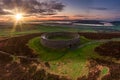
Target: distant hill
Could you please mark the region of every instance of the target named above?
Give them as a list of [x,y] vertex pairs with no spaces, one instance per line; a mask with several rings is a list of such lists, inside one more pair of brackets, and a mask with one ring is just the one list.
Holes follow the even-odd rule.
[[120,21],[114,21],[110,23],[114,24],[112,25],[120,25]]
[[87,24],[103,24],[102,21],[96,20],[77,20],[79,21],[75,21],[74,23],[78,23]]

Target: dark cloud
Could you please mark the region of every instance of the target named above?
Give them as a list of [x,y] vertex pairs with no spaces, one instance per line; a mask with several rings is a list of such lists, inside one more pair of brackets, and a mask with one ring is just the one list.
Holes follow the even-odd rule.
[[65,19],[69,19],[69,16],[51,16],[51,18],[58,18]]
[[12,10],[16,8],[20,11],[24,11],[29,14],[38,14],[38,13],[42,15],[53,15],[57,13],[58,11],[62,11],[64,7],[64,6],[61,2],[50,0],[52,1],[48,0],[43,0],[45,1],[37,0],[0,0],[0,9],[1,7],[0,11],[1,13],[5,13],[4,12],[3,8],[4,9]]
[[85,17],[87,15],[75,15],[72,17]]
[[70,16],[52,16],[52,18],[68,18]]
[[97,10],[109,10],[107,8],[99,7],[90,7],[90,9]]

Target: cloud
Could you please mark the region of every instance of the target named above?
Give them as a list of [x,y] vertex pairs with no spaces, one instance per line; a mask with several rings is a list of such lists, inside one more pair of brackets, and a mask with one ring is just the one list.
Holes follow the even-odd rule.
[[52,16],[52,18],[69,18],[69,16]]
[[0,8],[0,15],[4,15],[11,14],[10,12],[4,11],[4,10]]
[[[37,0],[0,0],[0,14],[3,14],[5,11],[2,9],[11,10],[15,10],[17,7],[17,10],[22,11],[24,11],[29,14],[34,14],[49,15],[53,15],[57,13],[58,11],[62,11],[65,6],[60,2],[53,0],[43,0],[45,1]],[[9,15],[9,12],[8,13]]]
[[99,7],[90,7],[90,9],[97,10],[109,10],[107,8]]
[[67,16],[58,15],[54,16],[51,16],[52,19],[69,19],[69,16]]
[[81,15],[83,14],[79,15],[75,15],[72,17],[85,17],[87,15]]

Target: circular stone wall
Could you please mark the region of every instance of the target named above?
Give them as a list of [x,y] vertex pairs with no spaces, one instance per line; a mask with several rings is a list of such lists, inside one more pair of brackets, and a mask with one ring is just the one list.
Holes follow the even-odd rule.
[[[75,33],[67,32],[52,32],[50,33],[45,33],[41,35],[41,44],[46,47],[51,48],[57,49],[62,48],[74,48],[78,46],[80,42],[80,39],[79,34]],[[54,38],[57,37],[57,39]],[[58,39],[59,36],[60,39]]]

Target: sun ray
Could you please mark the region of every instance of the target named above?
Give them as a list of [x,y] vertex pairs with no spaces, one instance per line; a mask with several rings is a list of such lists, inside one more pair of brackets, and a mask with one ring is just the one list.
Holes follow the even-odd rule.
[[15,32],[16,32],[17,28],[20,28],[19,31],[22,31],[22,25],[24,20],[23,13],[17,12],[13,15],[14,20],[14,24],[10,34],[12,37]]
[[15,16],[16,20],[18,21],[22,20],[23,16],[22,13],[17,13]]

